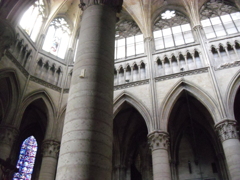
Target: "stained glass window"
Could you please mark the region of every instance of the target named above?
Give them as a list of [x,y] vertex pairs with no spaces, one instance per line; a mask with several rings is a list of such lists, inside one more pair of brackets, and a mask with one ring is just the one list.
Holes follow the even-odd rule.
[[14,180],[31,180],[31,178],[35,161],[35,159],[37,151],[37,142],[33,135],[29,137],[22,143],[22,145],[20,151],[18,162],[16,167],[19,169],[19,172],[15,173],[13,179]]
[[35,41],[39,32],[43,22],[43,18],[45,15],[45,7],[43,1],[44,0],[37,0],[33,5],[29,7],[27,11],[26,11],[21,19],[20,24],[21,27],[23,28],[33,41]]
[[68,45],[69,37],[70,33],[70,29],[69,25],[64,18],[55,18],[51,23],[48,30],[43,47],[43,51],[44,50],[51,53],[52,54],[63,59],[64,59],[65,55]]

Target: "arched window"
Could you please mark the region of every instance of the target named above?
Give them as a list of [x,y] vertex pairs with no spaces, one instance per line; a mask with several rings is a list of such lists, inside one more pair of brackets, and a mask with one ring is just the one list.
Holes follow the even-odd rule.
[[19,170],[19,172],[15,173],[13,179],[14,180],[31,180],[31,176],[33,171],[35,160],[36,155],[38,146],[37,143],[36,138],[35,140],[34,136],[30,136],[23,142],[21,147],[18,161],[16,166]]
[[24,14],[21,19],[19,25],[23,28],[33,41],[35,41],[38,35],[42,25],[43,21],[43,17],[45,17],[45,6],[43,0],[37,0],[33,5],[28,8],[28,9]]
[[179,12],[172,10],[168,10],[161,14],[157,20],[154,25],[154,31],[153,33],[155,41],[155,49],[158,50],[177,46],[194,42],[194,40],[191,27],[187,19],[184,15]]
[[144,53],[144,48],[143,35],[140,30],[136,23],[132,20],[123,20],[119,22],[116,27],[115,46],[115,59],[125,58],[138,55]]
[[42,49],[60,58],[64,59],[65,55],[68,45],[70,33],[70,27],[69,25],[64,18],[55,18],[50,24],[47,34],[45,38],[45,41]]
[[225,0],[225,4],[223,1],[212,1],[210,2],[205,3],[201,9],[201,23],[205,32],[207,39],[209,39],[224,36],[233,34],[238,33],[240,32],[240,13],[237,8],[228,4]]

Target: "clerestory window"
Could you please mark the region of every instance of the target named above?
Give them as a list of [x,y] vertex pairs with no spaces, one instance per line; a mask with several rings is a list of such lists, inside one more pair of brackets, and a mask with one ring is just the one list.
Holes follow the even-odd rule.
[[160,14],[159,18],[157,20],[154,25],[154,31],[153,33],[155,41],[155,49],[158,50],[173,47],[190,43],[194,42],[194,40],[191,27],[189,23],[187,18],[182,14],[179,12],[172,10],[166,10],[164,13]]
[[115,46],[115,59],[125,58],[142,54],[144,53],[144,44],[143,35],[140,30],[136,23],[134,21],[127,20],[119,22],[116,27]]
[[69,39],[70,37],[70,27],[66,20],[63,18],[56,18],[51,22],[44,42],[43,49],[44,50],[62,59],[64,59],[66,51],[67,51]]
[[13,179],[14,180],[31,180],[33,170],[35,161],[35,159],[38,147],[36,139],[35,140],[34,136],[30,136],[23,142],[20,150],[18,162],[16,167],[19,169],[19,172],[15,173]]
[[237,8],[236,8],[230,4],[222,2],[223,1],[213,1],[205,3],[201,9],[201,23],[205,32],[207,39],[215,38],[229,35],[239,33],[240,31],[240,13]]
[[27,31],[26,32],[35,43],[36,40],[38,35],[41,28],[43,21],[44,16],[45,18],[45,6],[43,0],[37,0],[33,5],[29,7],[27,11],[25,12],[20,21],[20,23],[19,23],[23,30]]

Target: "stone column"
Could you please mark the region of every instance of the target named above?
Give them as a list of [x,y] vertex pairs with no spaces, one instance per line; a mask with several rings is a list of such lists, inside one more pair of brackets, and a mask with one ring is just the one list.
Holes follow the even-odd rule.
[[169,161],[168,152],[168,148],[169,136],[167,132],[160,131],[156,131],[151,133],[148,135],[150,146],[152,151],[152,155],[153,173],[153,179],[156,180],[171,180],[171,174]]
[[19,132],[16,128],[10,126],[6,126],[2,125],[1,127],[0,125],[0,158],[4,160],[7,160],[5,159],[9,158],[12,148],[12,147],[16,140],[18,136]]
[[14,28],[12,28],[10,24],[5,20],[0,19],[0,60],[3,55],[4,55],[4,51],[10,48],[10,46],[14,43],[15,37],[15,33]]
[[42,146],[42,161],[40,173],[39,178],[39,180],[53,180],[55,179],[57,163],[58,154],[59,154],[60,143],[56,141],[52,140],[44,140]]
[[62,138],[56,180],[111,180],[112,168],[113,114],[113,95],[114,63],[114,53],[115,35],[116,15],[117,9],[120,9],[122,5],[122,0],[81,0],[80,8],[84,10],[82,18],[78,49],[74,66],[67,107]]
[[227,163],[227,164],[231,178],[231,180],[239,180],[240,178],[240,143],[238,138],[237,129],[236,131],[237,122],[233,120],[224,120],[216,125],[216,130],[218,133],[218,135],[222,143],[223,148],[225,155]]

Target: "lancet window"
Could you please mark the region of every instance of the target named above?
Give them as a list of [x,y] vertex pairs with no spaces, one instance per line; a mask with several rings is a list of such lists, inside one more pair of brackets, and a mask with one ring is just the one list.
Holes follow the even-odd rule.
[[154,25],[154,31],[153,33],[155,41],[155,49],[158,50],[173,47],[190,43],[194,42],[194,38],[193,36],[191,27],[188,20],[182,13],[172,10],[167,10],[163,13],[162,13],[156,21]]
[[34,136],[30,136],[23,142],[21,147],[18,161],[16,166],[19,170],[19,172],[15,173],[13,179],[14,180],[31,180],[31,178],[34,166],[35,160],[36,155],[38,147],[36,139],[35,140]]
[[47,34],[44,41],[43,50],[44,50],[62,59],[64,59],[65,55],[68,45],[70,34],[70,27],[66,20],[63,18],[55,18],[50,24]]
[[125,58],[142,54],[144,53],[144,48],[143,35],[135,22],[131,20],[125,20],[119,22],[116,27],[115,46],[115,59]]
[[237,8],[233,6],[225,1],[213,1],[205,3],[201,9],[201,22],[206,35],[207,39],[215,38],[229,35],[233,34],[238,33],[240,32],[240,13]]
[[23,30],[27,31],[26,32],[34,42],[35,42],[41,28],[43,22],[43,18],[44,18],[46,13],[45,12],[45,6],[43,0],[37,0],[33,5],[29,7],[27,11],[25,12],[20,21],[20,23],[19,23]]

